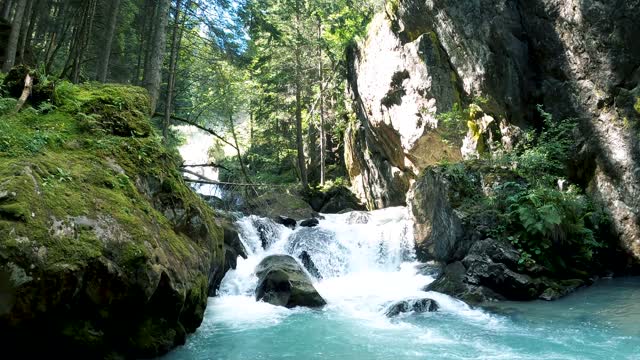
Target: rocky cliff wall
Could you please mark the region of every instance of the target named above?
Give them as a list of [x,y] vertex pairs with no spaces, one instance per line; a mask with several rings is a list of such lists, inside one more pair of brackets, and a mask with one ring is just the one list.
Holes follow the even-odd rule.
[[349,172],[356,191],[372,208],[404,204],[406,194],[415,178],[425,166],[444,160],[455,161],[461,158],[465,149],[460,144],[472,142],[473,132],[452,141],[444,136],[441,114],[449,112],[457,102],[464,107],[482,97],[482,109],[500,124],[497,137],[503,137],[512,130],[505,123],[526,127],[536,126],[540,121],[534,105],[540,104],[557,119],[571,117],[580,118],[579,151],[569,180],[582,186],[605,204],[611,213],[616,230],[628,251],[640,257],[640,150],[639,146],[640,44],[636,37],[640,30],[640,1],[634,0],[489,0],[469,1],[437,0],[425,1],[402,0],[388,2],[386,14],[378,16],[372,24],[366,41],[351,52],[350,86],[356,117],[347,134],[346,156]]

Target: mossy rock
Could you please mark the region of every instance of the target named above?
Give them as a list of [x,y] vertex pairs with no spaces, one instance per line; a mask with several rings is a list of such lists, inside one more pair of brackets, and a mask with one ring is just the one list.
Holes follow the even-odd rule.
[[[27,110],[4,117],[0,125],[0,282],[4,296],[0,301],[0,332],[7,335],[6,342],[29,355],[55,354],[70,357],[101,358],[111,355],[132,358],[157,356],[184,342],[186,332],[194,332],[202,320],[208,297],[222,278],[224,263],[223,234],[213,211],[183,181],[177,166],[181,161],[175,151],[166,149],[153,131],[147,116],[148,100],[144,90],[136,87],[96,85],[75,86],[64,83],[55,106],[45,113]],[[30,346],[35,336],[39,342],[37,347]],[[87,128],[86,117],[96,122]]]

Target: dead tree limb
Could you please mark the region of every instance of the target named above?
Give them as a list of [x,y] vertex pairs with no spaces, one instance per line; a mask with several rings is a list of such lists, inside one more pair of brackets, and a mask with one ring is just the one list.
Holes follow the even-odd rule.
[[27,74],[25,78],[25,85],[21,95],[17,103],[14,111],[15,113],[19,112],[26,102],[31,93],[33,85],[33,77],[29,74]]
[[227,171],[231,171],[228,168],[222,165],[214,163],[209,163],[207,164],[182,164],[181,167],[183,168],[187,168],[206,167],[212,167],[222,169]]
[[[224,143],[232,147],[237,150],[236,146],[214,131],[199,124],[193,121],[183,118],[178,117],[174,115],[171,115],[170,118],[177,121],[182,122],[195,127],[199,129],[212,135]],[[166,115],[162,113],[154,113],[154,116],[160,117],[164,117]]]

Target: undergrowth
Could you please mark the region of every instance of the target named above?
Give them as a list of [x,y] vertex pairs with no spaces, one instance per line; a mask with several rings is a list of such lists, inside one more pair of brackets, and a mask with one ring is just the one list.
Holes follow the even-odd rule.
[[596,253],[607,246],[604,236],[609,226],[609,218],[605,211],[580,189],[566,180],[569,162],[576,149],[573,132],[577,124],[575,119],[556,121],[539,106],[539,111],[545,123],[541,130],[530,130],[524,137],[516,150],[480,160],[453,164],[441,164],[440,168],[455,190],[450,194],[452,205],[469,214],[469,221],[478,223],[489,222],[488,236],[512,243],[521,253],[520,262],[522,266],[541,265],[552,271],[583,269],[589,266]]

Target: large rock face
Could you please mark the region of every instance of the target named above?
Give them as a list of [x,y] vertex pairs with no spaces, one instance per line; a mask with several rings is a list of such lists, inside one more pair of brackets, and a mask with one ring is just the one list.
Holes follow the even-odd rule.
[[371,27],[366,42],[351,53],[350,89],[353,97],[356,117],[346,135],[346,157],[350,176],[359,195],[371,208],[402,204],[412,181],[426,165],[442,160],[458,160],[462,155],[459,144],[472,142],[473,133],[442,143],[443,133],[439,114],[450,111],[456,102],[465,107],[479,97],[484,98],[483,109],[500,124],[498,137],[511,133],[508,123],[522,126],[535,125],[539,120],[534,106],[539,103],[556,118],[573,117],[581,119],[580,157],[571,180],[584,186],[607,205],[613,216],[616,229],[628,252],[640,258],[640,152],[638,131],[640,86],[640,44],[635,37],[640,31],[640,0],[490,0],[468,1],[442,0],[400,0],[388,3],[386,16],[378,15]]
[[194,331],[201,323],[209,294],[213,294],[225,272],[223,232],[216,222],[214,212],[185,185],[177,169],[180,162],[150,131],[147,94],[143,89],[115,86],[69,87],[65,97],[56,100],[57,109],[44,113],[26,110],[18,114],[4,115],[0,124],[0,312],[0,331],[3,345],[8,353],[18,351],[28,357],[58,355],[71,358],[136,358],[157,356],[184,342],[186,334]]
[[291,308],[299,306],[312,308],[324,306],[326,302],[313,286],[311,279],[305,272],[301,265],[292,257],[287,255],[273,255],[267,257],[260,262],[255,270],[258,279],[258,285],[256,291],[256,299],[264,301],[274,305]]

